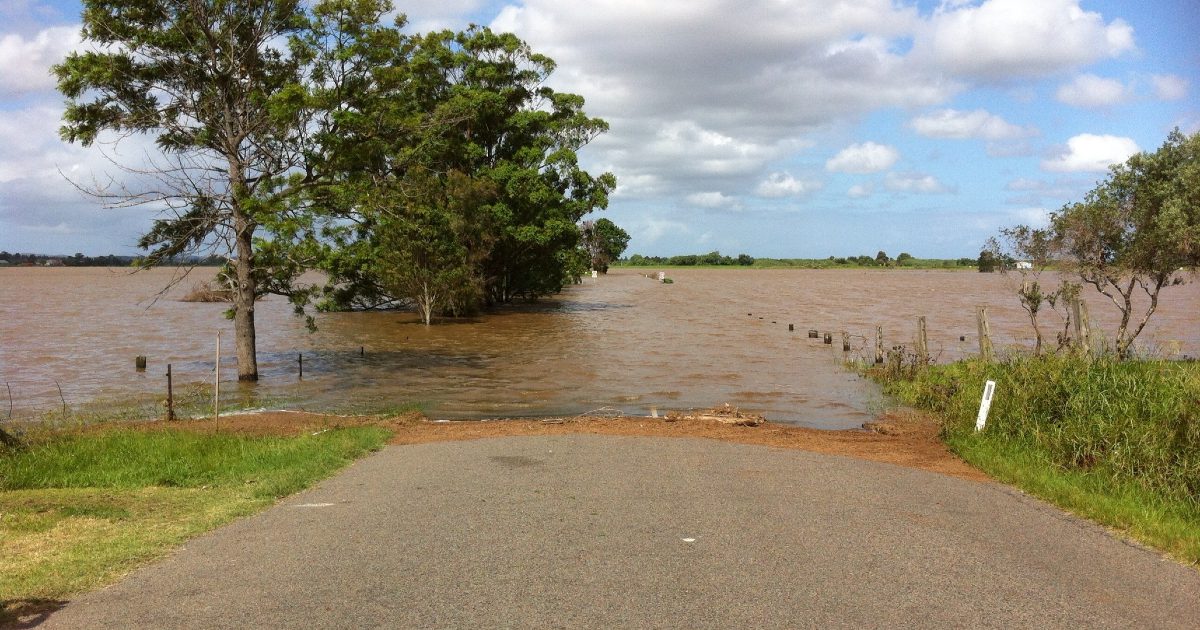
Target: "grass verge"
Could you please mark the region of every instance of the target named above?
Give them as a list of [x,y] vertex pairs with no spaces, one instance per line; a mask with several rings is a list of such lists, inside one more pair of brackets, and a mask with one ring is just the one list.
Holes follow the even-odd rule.
[[257,511],[339,469],[357,457],[381,447],[391,434],[385,428],[369,426],[338,428],[292,437],[234,435],[192,432],[184,426],[155,432],[132,428],[93,429],[86,432],[40,436],[40,440],[23,449],[0,453],[0,626],[60,606],[65,597],[109,584],[139,565],[160,556],[186,539]]
[[[997,364],[971,360],[898,374],[876,373],[887,392],[906,404],[936,412],[943,421],[942,437],[951,449],[984,472],[1072,512],[1119,531],[1189,564],[1200,565],[1200,365],[1194,362],[1083,360],[1077,358],[1053,356],[1040,358],[1016,357]],[[996,392],[986,429],[978,434],[973,429],[985,380],[997,381]]]

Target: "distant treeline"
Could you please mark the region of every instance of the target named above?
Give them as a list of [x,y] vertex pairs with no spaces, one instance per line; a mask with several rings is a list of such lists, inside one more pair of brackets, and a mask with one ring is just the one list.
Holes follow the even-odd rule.
[[739,254],[736,258],[726,255],[722,256],[718,250],[704,254],[696,254],[667,257],[653,256],[646,256],[635,254],[627,258],[619,259],[616,264],[632,266],[650,266],[654,265],[677,266],[753,266],[757,259],[745,254]]
[[705,254],[696,254],[665,257],[636,254],[619,260],[614,264],[622,266],[737,266],[763,268],[829,268],[846,267],[850,268],[871,267],[942,268],[975,268],[979,260],[972,258],[944,259],[919,259],[904,251],[893,259],[881,250],[874,256],[867,255],[844,257],[830,256],[826,258],[756,258],[743,253],[735,257],[721,255],[719,250]]
[[[135,266],[141,259],[140,257],[121,255],[113,255],[87,256],[81,253],[76,253],[70,256],[26,253],[10,253],[6,251],[0,251],[0,266],[69,266],[73,267],[96,266],[114,267]],[[203,266],[221,266],[226,262],[224,258],[212,256],[206,257],[180,257],[172,262],[163,262],[169,264]]]

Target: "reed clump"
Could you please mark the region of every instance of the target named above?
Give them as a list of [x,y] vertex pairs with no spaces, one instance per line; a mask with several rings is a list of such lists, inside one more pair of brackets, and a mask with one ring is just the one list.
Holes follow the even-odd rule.
[[183,302],[204,303],[221,302],[231,302],[233,298],[233,292],[230,288],[211,282],[199,282],[194,284],[190,291],[179,299]]

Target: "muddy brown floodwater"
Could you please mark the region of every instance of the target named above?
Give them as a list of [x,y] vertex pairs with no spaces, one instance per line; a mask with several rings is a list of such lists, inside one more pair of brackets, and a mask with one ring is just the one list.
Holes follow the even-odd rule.
[[[318,314],[319,331],[310,334],[282,298],[267,298],[257,306],[261,381],[256,385],[238,385],[232,350],[232,324],[221,316],[226,305],[179,302],[178,297],[210,271],[200,270],[156,301],[154,297],[173,275],[169,268],[140,273],[100,268],[0,268],[0,377],[16,417],[98,401],[152,400],[165,394],[165,365],[171,362],[178,386],[212,381],[216,330],[223,329],[222,389],[228,403],[356,411],[418,402],[432,418],[476,418],[616,413],[640,415],[728,403],[777,421],[821,428],[854,428],[879,413],[884,403],[877,387],[840,368],[840,330],[852,334],[852,356],[873,351],[875,325],[883,325],[887,345],[912,344],[918,316],[927,316],[931,353],[942,363],[976,351],[975,306],[987,304],[997,347],[1029,346],[1032,331],[1014,296],[1019,277],[966,272],[899,270],[669,270],[673,285],[646,278],[647,270],[619,269],[537,304],[504,308],[475,319],[424,327],[411,314],[391,312]],[[1200,283],[1165,289],[1162,305],[1138,343],[1142,351],[1170,357],[1200,356]],[[1093,318],[1111,334],[1117,312],[1098,295],[1087,295]],[[807,329],[835,332],[834,348],[807,338]],[[137,354],[150,358],[146,373],[133,370]],[[1045,318],[1050,339],[1061,322],[1052,314]],[[297,378],[297,354],[304,354],[304,378]]]

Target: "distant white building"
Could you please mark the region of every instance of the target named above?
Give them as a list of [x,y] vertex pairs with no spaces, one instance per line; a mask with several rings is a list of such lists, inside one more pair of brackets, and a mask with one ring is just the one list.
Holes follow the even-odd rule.
[[1017,261],[1015,264],[1015,268],[1019,270],[1025,270],[1032,269],[1033,267],[1032,263],[1028,261]]

